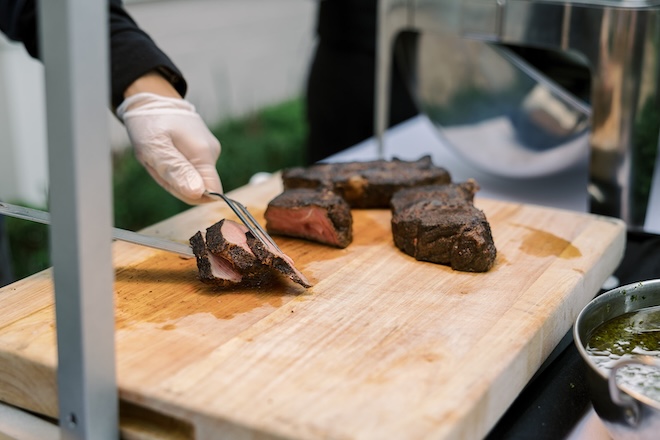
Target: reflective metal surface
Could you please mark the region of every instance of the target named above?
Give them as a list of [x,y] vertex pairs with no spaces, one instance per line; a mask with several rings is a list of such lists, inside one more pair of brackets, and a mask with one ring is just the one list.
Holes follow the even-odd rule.
[[[382,0],[377,74],[376,135],[381,140],[387,111],[384,105],[389,99],[383,84],[388,84],[387,69],[396,51],[394,43],[400,34],[411,31],[420,34],[417,48],[406,47],[410,68],[410,84],[422,107],[439,126],[447,125],[446,118],[452,116],[460,123],[461,116],[474,118],[474,110],[466,111],[466,115],[435,114],[429,110],[437,107],[437,93],[466,97],[475,85],[456,65],[456,58],[471,65],[480,76],[484,102],[490,90],[492,101],[516,103],[519,115],[525,108],[524,100],[529,97],[527,108],[539,108],[539,102],[546,101],[541,112],[533,113],[547,122],[549,116],[555,116],[551,124],[540,128],[561,128],[566,137],[541,150],[536,147],[521,149],[519,143],[507,142],[505,136],[513,136],[518,140],[526,138],[514,124],[494,128],[490,139],[504,144],[501,149],[487,157],[488,142],[471,143],[472,151],[456,141],[451,142],[457,152],[489,170],[510,177],[527,177],[559,170],[571,164],[580,147],[567,145],[586,133],[586,154],[590,155],[589,187],[591,212],[622,218],[633,229],[642,229],[654,170],[660,124],[658,50],[660,35],[658,26],[660,2],[622,1],[551,1],[413,0],[407,2]],[[587,97],[592,109],[588,133],[582,131],[581,121],[570,132],[562,122],[565,116],[552,110],[566,105],[548,102],[546,92],[532,93],[527,97],[501,96],[502,82],[535,81],[515,66],[510,67],[511,73],[495,73],[490,69],[501,60],[493,61],[492,50],[500,45],[553,51],[574,59],[590,73],[590,90]],[[436,64],[424,65],[425,53],[432,53],[434,46],[453,56],[443,59],[436,56]],[[466,120],[468,126],[479,128],[482,121]],[[442,90],[429,88],[430,80],[442,85]],[[408,19],[393,23],[387,14]],[[427,38],[432,42],[431,49],[420,46]],[[547,136],[540,131],[547,142],[552,144],[552,135]],[[536,119],[527,117],[524,121],[527,125]],[[568,105],[569,113],[579,109]],[[542,166],[545,160],[557,162]],[[521,152],[528,158],[521,162]]]
[[476,41],[435,34],[422,34],[419,43],[417,74],[417,102],[420,109],[433,121],[442,137],[463,159],[482,170],[501,176],[522,178],[544,176],[563,170],[584,159],[588,152],[588,143],[590,106],[545,76],[508,48]]

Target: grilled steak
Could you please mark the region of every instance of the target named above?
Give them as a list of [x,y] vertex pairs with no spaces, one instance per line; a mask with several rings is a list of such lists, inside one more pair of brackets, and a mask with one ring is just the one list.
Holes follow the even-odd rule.
[[303,188],[322,188],[331,190],[340,196],[353,208],[388,208],[390,200],[393,194],[400,189],[423,185],[436,184],[446,184],[451,181],[450,174],[443,168],[435,166],[432,162],[430,156],[426,156],[416,161],[406,161],[395,159],[391,161],[383,160],[360,162],[352,162],[321,164],[287,169],[282,174],[284,189]]
[[275,248],[267,248],[250,233],[245,225],[224,219],[207,228],[205,239],[200,230],[189,240],[196,258],[200,280],[223,287],[241,284],[251,285],[260,284],[270,280],[276,274],[283,275],[305,287],[310,287],[311,283],[294,266],[290,258]]
[[248,245],[263,265],[267,266],[275,270],[284,275],[293,281],[307,288],[313,286],[302,273],[296,269],[292,260],[285,254],[271,245],[267,246],[249,232],[246,234]]
[[341,248],[347,247],[352,242],[352,217],[348,203],[330,190],[301,188],[286,190],[269,202],[265,215],[267,231],[272,234],[276,234],[300,238]]
[[245,225],[229,220],[223,219],[206,229],[206,248],[213,255],[221,258],[229,262],[236,272],[248,278],[265,277],[269,269],[265,266],[263,266],[250,248],[247,242],[247,236],[248,230]]
[[242,275],[235,270],[230,263],[222,258],[212,255],[207,249],[204,237],[201,231],[199,231],[189,239],[195,256],[198,268],[199,278],[204,282],[222,287],[226,287],[240,283],[242,280]]
[[449,265],[455,270],[474,272],[486,272],[494,265],[496,251],[489,224],[483,212],[476,208],[472,203],[475,192],[479,189],[475,181],[471,180],[460,184],[424,186],[398,191],[391,200],[392,213],[392,231],[395,245],[404,252],[418,260]]

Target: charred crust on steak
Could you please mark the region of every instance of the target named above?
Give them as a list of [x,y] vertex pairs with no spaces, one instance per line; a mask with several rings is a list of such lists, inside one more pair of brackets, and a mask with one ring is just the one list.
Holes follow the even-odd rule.
[[[240,284],[243,280],[242,276],[237,272],[231,270],[231,265],[219,257],[215,256],[208,251],[204,237],[201,231],[197,231],[189,240],[194,254],[196,258],[199,279],[205,283],[224,288],[234,286]],[[216,270],[214,274],[213,265],[221,265],[226,271],[221,274]]]
[[457,184],[424,186],[398,191],[391,200],[392,214],[392,232],[395,245],[405,253],[418,260],[448,265],[455,270],[473,272],[486,272],[493,266],[496,256],[496,251],[490,227],[484,213],[473,205],[473,198],[478,186],[474,180]]
[[293,266],[293,262],[284,254],[275,249],[270,251],[248,231],[245,225],[224,219],[207,228],[205,238],[200,230],[189,239],[196,259],[200,281],[220,287],[229,287],[241,285],[250,286],[260,285],[274,281],[276,275],[283,275],[305,287],[310,287],[311,283]]
[[206,229],[206,248],[214,255],[223,258],[231,264],[233,268],[242,275],[249,278],[260,277],[264,277],[268,269],[260,264],[257,258],[248,245],[246,235],[248,231],[244,225],[223,219]]
[[302,273],[295,268],[291,259],[281,252],[265,245],[251,233],[247,231],[246,235],[248,245],[262,264],[273,269],[306,288],[313,286]]
[[405,189],[395,193],[395,197],[391,199],[390,206],[393,212],[401,211],[412,205],[422,201],[427,201],[430,199],[447,206],[467,204],[472,204],[476,193],[480,188],[477,182],[473,179],[470,179],[465,182],[445,185],[433,185],[421,186],[417,188]]
[[198,268],[198,272],[199,278],[203,281],[215,281],[215,278],[212,273],[211,269],[211,265],[203,236],[200,230],[189,239],[194,255],[195,255]]
[[286,190],[270,201],[264,215],[266,220],[266,228],[269,233],[305,239],[316,242],[345,249],[352,241],[352,215],[348,203],[341,197],[331,191],[323,189],[295,188]]
[[451,182],[451,176],[445,168],[435,166],[429,156],[425,156],[416,161],[407,161],[396,159],[359,162],[351,162],[320,164],[304,167],[291,168],[283,171],[282,178],[285,189],[300,188],[319,188],[330,189],[346,200],[351,208],[371,209],[378,208],[388,208],[391,197],[397,191],[401,189],[423,185],[438,184],[447,184]]

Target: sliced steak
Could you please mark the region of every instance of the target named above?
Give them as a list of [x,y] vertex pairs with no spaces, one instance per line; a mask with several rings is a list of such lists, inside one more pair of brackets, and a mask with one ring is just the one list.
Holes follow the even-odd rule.
[[298,270],[295,267],[291,258],[271,245],[266,246],[262,242],[249,232],[246,234],[248,245],[263,265],[265,265],[275,270],[284,275],[293,281],[307,288],[312,286],[308,279]]
[[209,252],[228,261],[237,272],[248,278],[263,277],[269,272],[269,268],[263,266],[248,245],[246,234],[248,230],[244,224],[225,219],[223,219],[206,229],[206,246]]
[[428,155],[416,161],[405,161],[397,159],[360,162],[353,162],[318,164],[307,167],[291,168],[283,171],[282,178],[285,189],[302,188],[322,188],[331,190],[346,200],[350,207],[367,209],[376,208],[388,208],[391,197],[398,190],[422,185],[450,183],[451,179],[449,172],[445,169],[434,165]]
[[258,285],[272,280],[275,275],[283,275],[307,288],[312,285],[293,265],[293,261],[282,252],[271,246],[267,248],[251,234],[245,225],[230,220],[224,219],[207,228],[205,239],[200,230],[189,239],[196,258],[200,280],[217,286],[226,287],[240,284],[251,285]]
[[423,186],[399,191],[392,197],[392,232],[395,245],[404,252],[418,260],[449,265],[455,270],[473,272],[486,272],[493,266],[496,256],[496,251],[490,227],[484,213],[474,206],[472,202],[478,186],[474,180],[457,184]]
[[223,287],[239,284],[242,280],[242,275],[236,271],[230,263],[223,258],[212,255],[207,249],[204,237],[201,231],[199,231],[190,238],[190,244],[195,255],[197,264],[199,277],[201,281]]
[[305,239],[316,242],[340,248],[346,248],[352,241],[352,217],[348,203],[332,191],[321,189],[298,188],[286,190],[269,202],[268,206],[265,212],[266,228],[269,233]]

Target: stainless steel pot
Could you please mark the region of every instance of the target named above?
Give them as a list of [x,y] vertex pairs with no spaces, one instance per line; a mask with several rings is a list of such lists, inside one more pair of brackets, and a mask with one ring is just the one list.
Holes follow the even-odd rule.
[[587,367],[587,383],[594,409],[614,439],[656,439],[660,437],[660,402],[617,382],[617,371],[633,363],[645,364],[660,368],[660,363],[657,358],[643,356],[617,361],[609,371],[597,365],[593,358],[587,352],[586,347],[595,329],[602,324],[626,313],[660,305],[660,280],[651,280],[623,286],[609,291],[592,300],[579,314],[574,327],[574,338],[577,348]]
[[[420,107],[438,125],[458,154],[483,169],[504,178],[530,178],[563,170],[588,155],[590,212],[624,219],[630,229],[644,229],[657,149],[660,102],[660,51],[647,49],[660,46],[660,0],[522,0],[518,1],[438,0],[380,0],[378,10],[375,135],[382,155],[389,108],[389,89],[393,50],[398,52],[399,43],[415,46],[406,34],[420,34],[419,53],[409,46],[402,57],[408,60],[411,87],[420,101]],[[571,61],[569,80],[580,69],[588,74],[589,131],[584,123],[588,112],[566,93],[512,58],[492,51],[504,45],[510,48],[545,51]],[[551,76],[573,91],[575,82],[559,80],[568,71],[544,59],[542,63],[534,63],[545,77]],[[483,135],[475,140],[473,136],[478,133]]]

